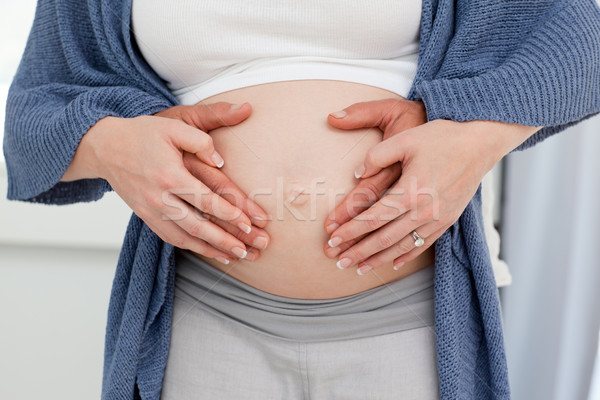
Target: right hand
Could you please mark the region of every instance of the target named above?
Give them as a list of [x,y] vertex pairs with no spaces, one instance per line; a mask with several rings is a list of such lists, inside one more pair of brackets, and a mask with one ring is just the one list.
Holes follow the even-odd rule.
[[[108,181],[112,188],[128,205],[161,239],[177,247],[184,248],[226,264],[239,258],[255,259],[258,254],[257,250],[252,251],[239,239],[215,223],[218,219],[247,232],[252,224],[250,217],[243,211],[214,192],[202,182],[194,177],[184,164],[184,152],[190,153],[212,168],[222,165],[222,157],[215,151],[211,137],[205,132],[224,126],[237,125],[251,114],[251,107],[248,103],[236,110],[231,110],[231,103],[219,102],[208,105],[197,105],[197,117],[203,121],[204,131],[193,127],[182,121],[156,116],[144,116],[133,118],[106,117],[99,121],[83,136],[72,162],[61,180],[66,181],[89,178],[102,178]],[[262,210],[253,209],[259,218],[267,219]]]

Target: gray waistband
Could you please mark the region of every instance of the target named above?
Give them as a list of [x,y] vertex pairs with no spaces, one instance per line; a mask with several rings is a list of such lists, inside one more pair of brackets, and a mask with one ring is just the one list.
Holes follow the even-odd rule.
[[349,296],[331,299],[301,299],[279,296],[262,291],[244,283],[222,272],[186,251],[176,250],[176,294],[179,298],[216,315],[222,316],[242,324],[253,330],[282,339],[310,342],[356,338],[389,333],[433,325],[433,281],[434,265],[429,266],[403,279]]

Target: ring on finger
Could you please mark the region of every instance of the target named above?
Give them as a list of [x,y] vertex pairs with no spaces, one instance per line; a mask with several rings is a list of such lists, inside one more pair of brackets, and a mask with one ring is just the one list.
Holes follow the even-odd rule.
[[415,247],[419,247],[423,246],[425,242],[423,238],[421,236],[420,237],[416,231],[412,231],[412,236],[415,241],[414,243]]

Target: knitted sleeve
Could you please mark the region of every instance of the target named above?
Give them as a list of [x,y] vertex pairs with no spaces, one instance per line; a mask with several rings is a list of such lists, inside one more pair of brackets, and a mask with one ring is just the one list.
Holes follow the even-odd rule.
[[441,68],[434,79],[415,84],[416,95],[425,103],[429,119],[448,119],[457,121],[478,120],[489,120],[545,127],[516,149],[523,149],[600,112],[600,9],[595,0],[528,1],[504,0],[481,2],[474,0],[459,0],[457,4],[455,33],[446,54]]
[[[117,58],[119,53],[128,54],[125,50],[115,51],[116,44],[126,47],[121,31],[107,32],[96,21],[112,17],[119,18],[121,10],[104,10],[90,2],[75,0],[40,0],[38,4],[34,21],[22,59],[7,98],[4,146],[8,177],[8,199],[60,204],[97,200],[111,187],[102,179],[81,180],[67,183],[59,182],[70,163],[81,138],[97,121],[106,116],[129,117],[155,113],[171,105],[167,97],[148,84],[135,71],[135,66]],[[113,35],[121,40],[109,40],[106,35]]]

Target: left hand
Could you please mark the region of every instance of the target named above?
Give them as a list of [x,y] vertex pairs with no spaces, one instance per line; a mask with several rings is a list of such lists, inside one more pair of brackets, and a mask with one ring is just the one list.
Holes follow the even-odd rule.
[[[506,154],[536,132],[540,128],[490,121],[478,121],[457,122],[446,120],[434,120],[395,135],[388,133],[386,139],[369,150],[362,166],[358,166],[356,174],[361,179],[369,178],[383,169],[400,161],[403,173],[383,197],[369,208],[333,231],[329,242],[340,248],[341,253],[338,257],[338,267],[348,267],[358,265],[360,275],[392,261],[395,269],[416,258],[435,242],[460,216],[473,196],[485,174]],[[384,115],[386,111],[380,109],[386,104],[373,102],[372,113],[376,115]],[[416,247],[412,231],[416,232],[426,241],[422,247]],[[385,134],[388,129],[395,130],[395,124],[388,121],[385,126],[377,125]],[[364,237],[357,243],[342,251],[345,242]]]
[[[344,109],[341,115],[337,113],[328,115],[328,123],[337,128],[345,130],[374,127],[375,126],[383,131],[383,141],[399,133],[427,122],[427,117],[424,104],[420,101],[410,101],[403,98],[391,98],[380,100],[355,103]],[[324,222],[325,231],[330,234],[342,224],[348,221],[367,209],[383,196],[384,192],[400,177],[401,168],[398,162],[383,169],[376,174],[361,180],[336,207]],[[332,258],[361,240],[364,235],[344,242],[338,247],[332,248],[325,242],[324,247],[325,255]]]

